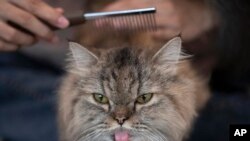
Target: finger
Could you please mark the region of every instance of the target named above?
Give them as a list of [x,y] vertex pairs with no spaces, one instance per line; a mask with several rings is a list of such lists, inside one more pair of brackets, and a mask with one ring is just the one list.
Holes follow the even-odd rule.
[[0,39],[0,51],[14,51],[18,49],[18,45],[12,44],[4,41]]
[[[54,32],[53,32],[45,25],[39,20],[36,17],[17,7],[8,3],[3,6],[1,6],[0,11],[0,16],[17,24],[23,27],[33,33],[37,36],[41,37],[47,40],[52,41],[55,36]],[[6,11],[10,11],[11,12],[6,12]]]
[[29,45],[33,43],[34,43],[35,39],[30,35],[25,34],[9,26],[5,23],[0,21],[0,31],[1,29],[0,36],[1,38],[9,42],[11,42],[17,44],[25,45]]
[[[68,26],[69,25],[69,21],[63,16],[61,12],[59,12],[44,2],[40,0],[10,0],[11,2],[24,9],[28,11],[42,19],[42,20],[47,21],[51,24],[55,26],[60,28],[64,28]],[[60,9],[59,11],[61,11]]]

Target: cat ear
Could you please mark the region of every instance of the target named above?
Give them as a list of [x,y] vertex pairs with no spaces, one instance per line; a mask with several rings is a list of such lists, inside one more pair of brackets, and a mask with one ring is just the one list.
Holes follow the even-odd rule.
[[177,65],[181,60],[191,57],[183,54],[181,50],[182,46],[182,41],[180,37],[175,37],[162,47],[153,57],[153,63],[161,69],[166,72],[175,74],[177,69]]
[[69,45],[72,57],[71,56],[73,62],[72,62],[77,69],[82,69],[90,67],[90,66],[95,64],[98,60],[98,57],[96,56],[84,47],[79,44],[74,42],[70,42]]
[[181,57],[182,52],[181,54],[182,41],[180,37],[176,37],[174,38],[164,45],[153,57],[153,61],[154,61],[158,64],[160,64],[158,65],[169,63],[167,64],[171,63],[175,63],[174,64],[178,63],[178,62]]

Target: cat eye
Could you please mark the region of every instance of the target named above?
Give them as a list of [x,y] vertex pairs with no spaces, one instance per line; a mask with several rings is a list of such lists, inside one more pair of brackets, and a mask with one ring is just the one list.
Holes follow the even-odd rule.
[[136,102],[140,104],[144,104],[148,102],[152,99],[153,95],[152,93],[150,93],[142,95],[137,98]]
[[101,104],[108,104],[109,102],[108,98],[105,96],[101,94],[95,93],[93,93],[93,96],[95,100],[96,101]]

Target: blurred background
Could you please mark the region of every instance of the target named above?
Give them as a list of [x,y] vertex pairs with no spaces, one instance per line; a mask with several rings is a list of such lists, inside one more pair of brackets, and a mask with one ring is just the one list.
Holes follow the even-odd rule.
[[159,28],[157,32],[151,32],[118,34],[114,32],[104,33],[94,30],[93,25],[89,23],[67,29],[57,31],[61,41],[53,44],[44,41],[40,41],[32,46],[23,47],[16,51],[12,52],[0,52],[0,141],[57,141],[56,114],[56,92],[64,72],[65,60],[67,52],[68,40],[72,40],[80,43],[91,50],[97,48],[104,49],[115,46],[119,47],[128,44],[132,46],[139,46],[143,48],[158,49],[171,38],[180,35],[183,39],[184,49],[187,53],[194,54],[193,64],[203,75],[210,76],[210,87],[212,92],[212,96],[206,107],[202,110],[198,119],[195,123],[193,130],[188,141],[227,141],[229,136],[229,124],[250,124],[250,84],[250,64],[248,60],[250,59],[250,46],[248,42],[250,39],[250,6],[249,1],[245,0],[153,0],[121,0],[117,1],[109,0],[44,0],[54,7],[62,7],[65,11],[65,15],[78,11],[83,11],[87,12],[132,9],[136,8],[153,7],[157,7],[156,21]]

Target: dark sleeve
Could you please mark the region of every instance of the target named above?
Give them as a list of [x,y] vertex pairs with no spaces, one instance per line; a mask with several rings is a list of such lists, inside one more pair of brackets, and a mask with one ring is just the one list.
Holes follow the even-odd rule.
[[235,68],[239,70],[245,69],[249,69],[250,71],[250,1],[248,0],[207,0],[211,5],[213,9],[217,12],[220,20],[220,24],[219,31],[217,46],[219,59],[220,61],[219,65],[226,68],[230,67],[231,68]]

